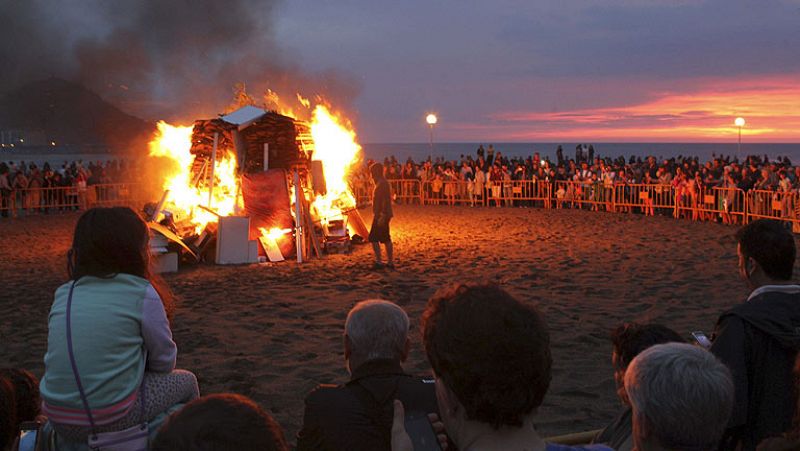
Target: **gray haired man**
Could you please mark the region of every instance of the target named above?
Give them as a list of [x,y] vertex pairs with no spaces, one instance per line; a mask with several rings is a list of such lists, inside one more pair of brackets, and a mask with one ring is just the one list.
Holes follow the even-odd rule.
[[693,451],[708,451],[716,449],[725,431],[734,404],[734,388],[729,369],[706,350],[689,344],[671,343],[653,346],[642,352],[632,361],[625,374],[625,387],[632,406],[634,445],[640,451],[680,450]]
[[352,378],[348,383],[341,385],[320,385],[306,397],[303,426],[298,435],[298,450],[390,450],[394,399],[400,399],[409,411],[428,413],[438,413],[433,381],[428,381],[406,375],[400,364],[406,360],[410,349],[408,316],[398,305],[384,300],[369,300],[358,303],[349,313],[346,321],[343,339],[345,361]]

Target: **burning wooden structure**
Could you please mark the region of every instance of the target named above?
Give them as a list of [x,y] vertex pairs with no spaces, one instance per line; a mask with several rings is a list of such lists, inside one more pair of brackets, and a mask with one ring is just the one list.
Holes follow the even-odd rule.
[[[349,249],[351,234],[366,237],[366,227],[355,209],[355,203],[344,178],[349,165],[356,161],[360,147],[354,142],[354,134],[346,129],[344,136],[319,125],[331,120],[326,116],[321,119],[316,117],[311,123],[300,121],[288,116],[250,106],[246,106],[227,115],[207,120],[197,120],[191,128],[184,127],[178,144],[171,143],[166,133],[175,128],[164,124],[161,137],[151,144],[151,154],[173,158],[185,168],[185,173],[165,181],[164,188],[169,190],[163,222],[195,247],[197,256],[206,255],[212,241],[216,238],[218,255],[221,235],[225,232],[221,219],[230,215],[239,216],[243,213],[250,219],[248,240],[262,243],[266,255],[272,259],[277,248],[284,256],[296,252],[299,261],[306,255]],[[333,174],[335,180],[326,181],[326,173]],[[340,156],[337,152],[339,147],[346,147]],[[320,114],[330,114],[324,108]],[[207,202],[202,194],[207,191]],[[217,223],[221,226],[215,234]]]
[[214,152],[214,135],[218,136],[217,147],[221,149],[234,149],[241,173],[262,172],[269,169],[280,169],[291,170],[298,164],[308,163],[314,151],[314,144],[309,124],[284,115],[250,106],[246,106],[232,113],[215,119],[194,121],[191,151],[200,165],[211,160]]

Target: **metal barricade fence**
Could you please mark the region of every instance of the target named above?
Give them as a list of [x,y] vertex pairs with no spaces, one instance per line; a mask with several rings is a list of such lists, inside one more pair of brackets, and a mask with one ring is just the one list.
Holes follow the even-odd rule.
[[549,208],[549,183],[544,181],[539,182],[534,180],[513,180],[509,182],[503,182],[503,187],[501,200],[509,206],[541,206],[545,208]]
[[747,192],[747,216],[748,220],[757,219],[772,219],[798,223],[798,216],[795,207],[795,193],[791,192],[760,190],[751,190]]
[[651,185],[635,184],[614,184],[614,201],[615,211],[622,212],[631,212],[636,211],[648,215],[653,215],[653,199]]
[[[424,198],[423,183],[416,179],[393,179],[388,180],[394,200],[400,203],[411,203],[422,204]],[[351,184],[350,188],[353,192],[358,207],[363,207],[372,203],[372,199],[374,188],[374,183],[370,182],[360,182]]]
[[436,205],[441,204],[452,205],[493,206],[533,206],[549,208],[550,204],[550,184],[546,182],[539,182],[531,180],[490,181],[483,183],[472,181],[454,181],[435,180],[422,183],[422,190],[424,194],[423,203],[429,205]]
[[411,204],[422,204],[422,193],[421,182],[416,179],[394,179],[389,181],[393,198],[400,203]]
[[725,223],[744,223],[746,216],[746,208],[745,193],[741,189],[735,188],[723,188],[719,187],[705,188],[705,187],[695,192],[689,192],[689,197],[691,205],[692,220],[716,221],[718,217]]
[[[738,188],[713,187],[696,190],[659,184],[637,184],[617,183],[610,185],[600,182],[512,180],[478,182],[470,181],[446,181],[437,179],[432,181],[402,180],[392,180],[392,187],[397,199],[404,199],[426,205],[527,206],[550,208],[589,208],[628,213],[638,213],[649,215],[660,213],[694,220],[713,221],[720,219],[725,223],[740,224],[761,218],[791,222],[796,231],[800,233],[800,202],[796,201],[797,193],[759,190],[744,191]],[[362,189],[354,193],[360,205],[365,201],[371,201],[372,190]]]
[[453,205],[460,204],[483,205],[483,194],[478,186],[474,182],[468,181],[459,181],[435,179],[421,183],[421,203],[428,205]]
[[140,188],[139,184],[118,183],[120,184],[110,184],[79,186],[30,188],[0,193],[0,212],[5,216],[29,215],[62,211],[82,210],[96,206],[128,206],[140,209],[143,200],[139,194]]
[[110,184],[94,185],[94,191],[89,190],[88,195],[87,203],[89,207],[98,206],[128,206],[140,209],[144,201],[141,190],[141,186],[137,184],[119,183],[121,184]]
[[674,193],[671,187],[667,185],[655,184],[620,184],[618,183],[614,185],[614,204],[617,211],[624,212],[636,212],[652,216],[658,211],[663,212],[669,210],[674,211],[675,207],[675,198]]
[[582,208],[587,206],[594,210],[599,208],[602,204],[606,210],[614,211],[614,186],[598,182],[562,181],[555,181],[555,199],[556,208],[562,208],[566,207],[575,208]]
[[[431,180],[423,182],[415,179],[398,179],[389,181],[396,200],[403,203],[490,206],[526,206],[542,208],[580,208],[605,209],[609,211],[642,213],[647,215],[671,211],[674,216],[714,222],[720,217],[724,223],[743,223],[762,218],[791,222],[795,230],[800,232],[800,204],[796,199],[797,193],[760,190],[743,191],[737,188],[676,189],[670,186],[657,184],[608,184],[567,181],[505,180],[484,182]],[[0,192],[0,213],[4,216],[30,215],[59,211],[80,210],[97,206],[128,206],[140,209],[143,201],[141,185],[134,183],[117,183],[100,185],[38,188]],[[373,188],[366,183],[352,187],[359,207],[371,202]]]
[[716,187],[712,189],[715,197],[717,207],[720,211],[720,215],[725,223],[745,223],[747,220],[747,211],[748,207],[745,193],[742,189],[736,188],[726,188]]

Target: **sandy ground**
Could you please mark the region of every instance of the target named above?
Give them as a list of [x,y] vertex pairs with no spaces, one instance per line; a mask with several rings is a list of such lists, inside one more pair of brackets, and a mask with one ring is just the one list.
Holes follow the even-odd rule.
[[[274,414],[291,440],[301,426],[304,396],[318,383],[339,383],[347,380],[340,337],[347,311],[358,300],[378,297],[392,300],[405,308],[412,319],[414,346],[406,369],[422,376],[430,371],[420,344],[418,323],[427,298],[442,284],[480,279],[497,280],[517,297],[538,303],[551,328],[554,368],[553,383],[538,416],[539,430],[548,435],[600,428],[619,411],[611,369],[609,331],[621,322],[630,320],[660,322],[689,337],[690,330],[711,330],[719,312],[747,296],[747,290],[736,274],[735,227],[658,217],[565,210],[397,206],[392,224],[398,263],[396,272],[371,272],[371,250],[366,246],[357,247],[351,255],[334,255],[299,266],[295,263],[225,267],[202,265],[165,277],[180,301],[172,326],[179,349],[178,366],[197,373],[202,393],[231,391],[250,396]],[[5,366],[25,367],[42,376],[47,317],[54,289],[66,280],[64,260],[77,214],[0,220],[0,309],[0,362]]]

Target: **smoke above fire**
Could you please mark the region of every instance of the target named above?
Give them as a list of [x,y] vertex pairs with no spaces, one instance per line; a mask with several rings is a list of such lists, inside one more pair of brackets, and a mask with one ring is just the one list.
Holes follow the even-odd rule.
[[114,1],[94,0],[26,0],[0,2],[0,61],[4,62],[0,76],[0,93],[34,80],[55,76],[81,83],[128,112],[144,118],[186,122],[199,117],[213,117],[229,104],[236,83],[245,83],[248,92],[261,97],[270,89],[279,92],[299,92],[319,94],[345,111],[360,88],[353,77],[336,72],[310,73],[303,70],[295,55],[289,54],[275,38],[274,29],[280,2],[272,0],[127,0]]

